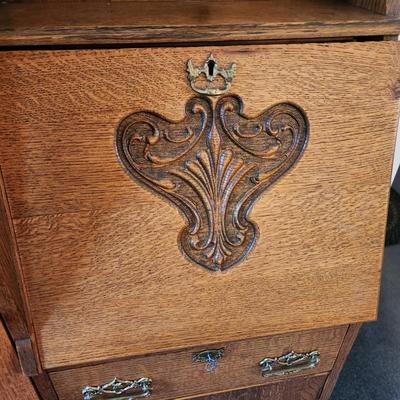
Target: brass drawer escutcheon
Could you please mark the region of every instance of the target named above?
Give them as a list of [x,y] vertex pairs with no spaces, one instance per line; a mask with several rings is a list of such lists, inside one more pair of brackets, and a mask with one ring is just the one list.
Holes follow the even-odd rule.
[[217,366],[218,360],[223,356],[224,350],[223,348],[219,349],[206,350],[196,353],[193,354],[192,357],[193,362],[201,362],[205,363],[205,369],[207,372],[211,372],[215,370]]
[[292,351],[288,354],[273,358],[265,358],[259,362],[261,369],[262,376],[264,377],[281,376],[291,374],[298,373],[305,370],[315,368],[319,364],[320,360],[320,354],[318,351],[314,351],[306,353],[297,353]]
[[[110,382],[96,387],[87,386],[82,390],[83,400],[96,400],[100,399],[109,400],[133,400],[150,396],[152,391],[152,381],[148,378],[144,377],[137,380],[122,380],[115,378]],[[132,391],[139,392],[132,394],[128,394]]]

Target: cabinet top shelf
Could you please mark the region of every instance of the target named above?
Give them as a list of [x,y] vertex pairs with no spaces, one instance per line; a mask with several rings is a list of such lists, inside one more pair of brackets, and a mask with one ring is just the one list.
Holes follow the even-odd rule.
[[195,0],[123,1],[112,1],[8,2],[0,3],[0,46],[73,45],[182,43],[263,40],[285,40],[331,38],[342,38],[358,36],[397,35],[400,31],[400,18],[382,15],[338,0],[241,0],[199,1]]

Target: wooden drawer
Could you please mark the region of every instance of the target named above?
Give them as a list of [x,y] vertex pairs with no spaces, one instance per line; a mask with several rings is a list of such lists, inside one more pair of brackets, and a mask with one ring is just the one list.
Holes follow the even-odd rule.
[[[96,386],[107,383],[116,377],[123,380],[130,380],[146,377],[152,379],[153,389],[151,399],[171,399],[195,396],[223,391],[233,390],[256,385],[261,385],[295,376],[301,376],[325,373],[331,370],[347,330],[347,325],[335,328],[267,337],[214,345],[211,349],[224,349],[224,353],[218,361],[216,369],[211,372],[207,372],[204,363],[191,361],[193,354],[205,350],[205,348],[194,348],[166,354],[148,355],[127,360],[54,372],[50,373],[50,377],[61,400],[82,400],[81,390],[87,385]],[[272,358],[284,355],[292,351],[303,353],[317,350],[320,354],[320,363],[314,368],[302,369],[289,375],[262,377],[259,362],[266,357]],[[307,361],[302,367],[307,367],[311,364]]]
[[[1,52],[0,57],[1,134],[0,139],[0,162],[12,216],[33,326],[43,368],[52,369],[250,338],[327,327],[374,319],[376,314],[391,162],[397,122],[399,66],[398,43],[381,42],[284,45]],[[148,133],[136,138],[147,161],[161,155],[177,156],[169,147],[183,131],[193,148],[181,168],[186,169],[210,150],[208,130],[213,131],[213,152],[227,163],[233,150],[235,162],[223,171],[255,165],[263,174],[246,175],[246,185],[258,185],[264,178],[275,184],[250,199],[255,202],[243,229],[244,211],[234,229],[229,219],[231,247],[243,240],[243,245],[225,264],[225,271],[210,271],[188,250],[190,234],[196,231],[196,218],[188,218],[191,201],[197,208],[201,196],[170,185],[169,179],[183,171],[168,170],[159,175],[157,194],[149,180],[134,179],[124,159],[126,147],[121,136],[136,118],[143,118],[140,128]],[[227,94],[203,97],[191,90],[186,69],[190,58],[194,67],[201,66],[211,51],[221,68],[229,69],[232,62],[237,67]],[[241,139],[229,140],[221,116],[221,111],[232,113],[227,122],[232,132],[236,122],[255,133],[257,117],[264,129],[268,119],[279,110],[282,125],[272,122],[270,133],[245,152]],[[201,230],[214,225],[205,221],[210,211],[218,223],[226,199],[229,205],[224,215],[235,216],[233,209],[250,186],[234,188],[230,199],[216,196],[201,212]],[[292,129],[301,132],[289,147],[274,160],[269,158],[279,144],[272,136],[286,134]],[[154,120],[162,125],[156,133],[147,131]],[[273,173],[270,179],[262,161],[264,155]],[[252,154],[259,148],[266,150],[257,162]],[[228,240],[220,235],[219,252]],[[204,121],[205,136],[198,133]],[[239,97],[243,103],[243,114],[239,109]],[[208,179],[214,185],[217,175]],[[216,248],[217,240],[209,242]]]
[[323,375],[319,375],[301,378],[293,378],[287,381],[280,381],[263,386],[223,393],[198,398],[198,400],[267,400],[271,399],[276,400],[314,400],[318,399],[327,377],[324,373]]

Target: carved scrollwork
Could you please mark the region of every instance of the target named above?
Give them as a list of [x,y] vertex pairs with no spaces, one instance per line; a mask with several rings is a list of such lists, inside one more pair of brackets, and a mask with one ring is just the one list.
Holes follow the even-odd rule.
[[186,223],[179,236],[178,242],[182,251],[192,262],[211,270],[224,270],[240,262],[252,250],[258,235],[258,227],[249,217],[252,206],[261,193],[287,171],[298,160],[306,145],[308,134],[308,123],[304,112],[297,106],[287,103],[276,104],[253,119],[243,114],[243,101],[237,96],[226,96],[219,99],[214,107],[208,98],[198,96],[188,101],[184,120],[177,122],[169,121],[156,113],[148,112],[139,112],[131,114],[122,121],[117,129],[116,146],[120,160],[132,178],[136,179],[174,204],[183,213]]

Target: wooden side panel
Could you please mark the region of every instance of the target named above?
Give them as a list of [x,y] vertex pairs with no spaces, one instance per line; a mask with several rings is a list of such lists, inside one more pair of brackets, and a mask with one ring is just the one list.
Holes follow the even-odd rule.
[[2,174],[0,168],[0,313],[12,337],[15,342],[21,365],[24,373],[29,376],[35,375],[39,372],[36,351],[33,347],[34,336],[31,331],[31,325],[25,302],[25,296],[23,282],[19,267],[19,263],[11,218],[3,182]]
[[400,14],[400,0],[350,0],[350,3],[357,6],[362,7],[381,14],[386,15],[396,16]]
[[[386,217],[386,207],[398,109],[395,89],[400,77],[398,43],[373,43],[321,44],[187,48],[1,53],[0,61],[1,138],[0,155],[41,355],[45,367],[52,368],[198,345],[351,323],[375,318]],[[246,114],[253,117],[277,102],[293,102],[304,110],[310,122],[310,138],[302,159],[289,173],[260,197],[251,213],[260,228],[260,237],[246,260],[224,273],[211,273],[189,262],[179,250],[177,239],[184,222],[177,210],[130,179],[121,166],[115,153],[115,130],[122,118],[133,112],[144,110],[156,112],[171,120],[183,119],[185,104],[194,94],[187,82],[186,63],[191,57],[196,66],[203,61],[211,50],[221,65],[238,64],[231,91],[243,99]]]
[[323,389],[321,395],[320,400],[329,400],[330,398],[341,371],[355,341],[362,325],[360,324],[353,324],[355,325],[350,325],[345,337],[332,371],[329,375],[326,381]]
[[277,400],[317,400],[323,384],[326,378],[326,375],[319,375],[305,378],[293,378],[289,380],[275,383],[259,387],[246,389],[225,393],[196,398],[199,400],[268,400],[272,399]]
[[115,377],[132,380],[144,377],[151,378],[153,382],[153,392],[151,398],[155,400],[183,398],[190,397],[251,386],[261,385],[283,379],[280,377],[262,378],[258,362],[266,357],[275,357],[284,355],[291,351],[304,352],[319,350],[322,359],[316,368],[302,371],[298,375],[324,374],[332,369],[347,329],[347,325],[327,330],[319,330],[247,340],[238,342],[217,344],[212,348],[224,348],[224,355],[219,361],[216,370],[211,373],[205,371],[204,364],[192,362],[192,354],[206,349],[202,347],[177,352],[145,356],[128,360],[78,368],[50,373],[50,377],[61,400],[81,400],[81,390],[88,385],[93,386],[101,385],[111,381]]
[[5,328],[0,320],[0,388],[1,398],[4,400],[13,400],[17,399],[30,400],[39,400],[39,399],[35,391],[29,378],[23,375],[14,349],[8,337]]
[[10,225],[10,219],[7,210],[7,205],[1,172],[0,174],[0,311],[7,324],[8,328],[15,339],[27,337],[28,333],[26,322],[25,313],[21,290],[17,273],[17,263],[13,237]]

